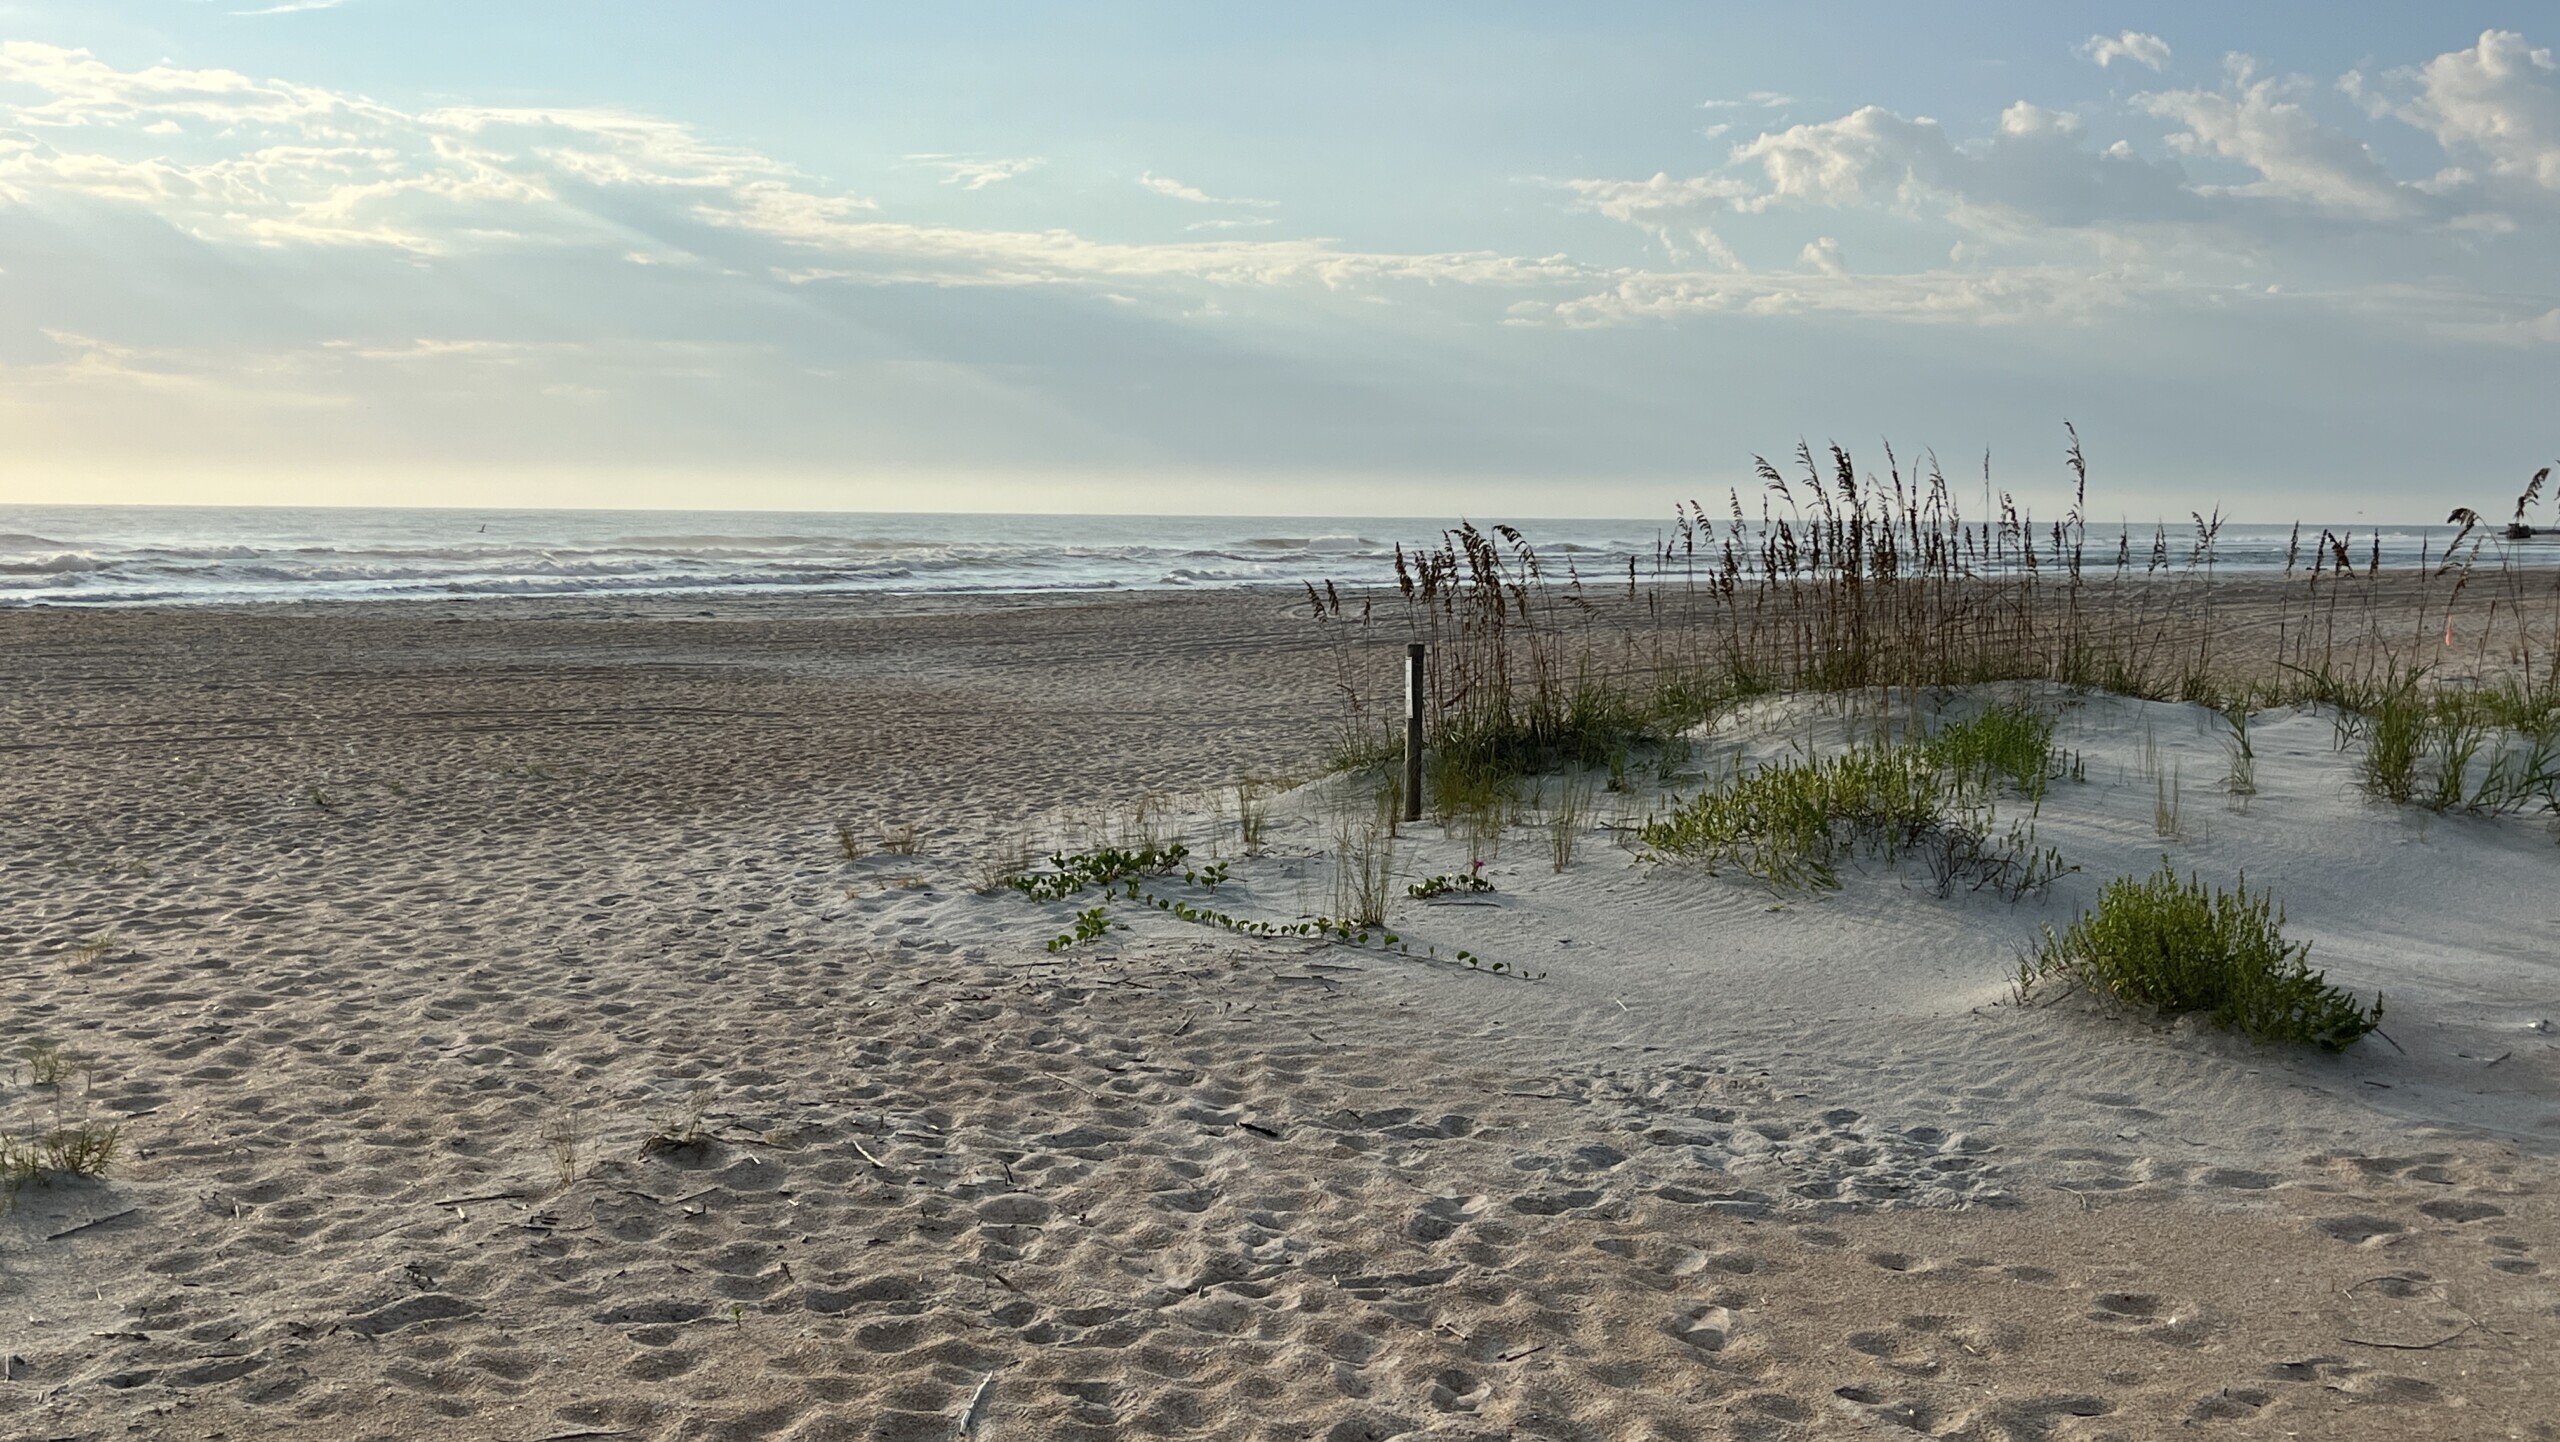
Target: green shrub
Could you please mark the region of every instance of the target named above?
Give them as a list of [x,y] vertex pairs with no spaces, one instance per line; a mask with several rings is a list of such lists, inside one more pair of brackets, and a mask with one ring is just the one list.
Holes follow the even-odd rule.
[[2534,689],[2512,680],[2469,691],[2421,691],[2421,671],[2395,671],[2361,689],[2339,689],[2341,735],[2361,735],[2360,779],[2369,793],[2397,803],[2422,805],[2431,810],[2505,814],[2534,809],[2560,809],[2560,711],[2555,711],[2549,684]]
[[2005,781],[2039,803],[2049,779],[2065,771],[2053,746],[2054,718],[2026,704],[2003,703],[1913,743],[1859,745],[1834,756],[1787,760],[1744,771],[1642,828],[1641,841],[1657,855],[1715,865],[1730,863],[1756,878],[1784,888],[1834,888],[1839,862],[1863,850],[1893,861],[1916,851],[1927,861],[1938,895],[1987,890],[2011,900],[2040,893],[2069,868],[2057,852],[2036,845],[2032,827],[2014,827],[1996,842],[1990,797]]
[[2022,703],[2000,703],[1968,719],[1943,726],[1922,744],[1930,761],[1968,787],[1987,788],[2004,781],[2030,796],[2040,796],[2058,769],[2053,744],[2056,725],[2054,716]]
[[2152,876],[2118,878],[2103,888],[2097,907],[2058,935],[2047,927],[2039,954],[2022,962],[2019,986],[2022,995],[2040,981],[2057,977],[2102,991],[2132,1005],[2154,1007],[2164,1014],[2203,1012],[2218,1025],[2269,1042],[2306,1043],[2334,1053],[2376,1029],[2383,1011],[2378,995],[2369,1009],[2307,966],[2308,944],[2286,941],[2283,914],[2265,893],[2251,894],[2243,879],[2234,890],[2208,889],[2196,876],[2181,882],[2165,858]]
[[1929,835],[1944,818],[1946,781],[1920,748],[1864,746],[1832,756],[1773,763],[1742,773],[1642,829],[1641,840],[1655,852],[1710,865],[1730,862],[1749,874],[1782,887],[1836,887],[1838,862],[1861,849],[1877,850],[1890,859]]

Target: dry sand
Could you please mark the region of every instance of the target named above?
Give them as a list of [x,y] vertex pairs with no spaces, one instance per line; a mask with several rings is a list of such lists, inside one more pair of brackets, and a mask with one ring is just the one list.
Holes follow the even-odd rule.
[[[984,838],[1073,832],[1151,796],[1209,850],[1208,787],[1303,760],[1326,721],[1326,665],[1284,596],[1044,601],[424,605],[177,613],[0,613],[0,1040],[57,1039],[86,1069],[58,1087],[0,1086],[0,1125],[121,1118],[128,1152],[105,1182],[30,1189],[0,1226],[0,1436],[38,1438],[1754,1438],[2560,1438],[2560,984],[2548,825],[2396,813],[2357,795],[2318,715],[2263,717],[2259,793],[2244,811],[2215,791],[2220,743],[2190,711],[2055,696],[2091,779],[2057,789],[2037,824],[2082,869],[2041,902],[1935,898],[1907,869],[1868,867],[1817,899],[1633,861],[1598,798],[1580,857],[1559,875],[1533,832],[1504,842],[1492,906],[1406,908],[1398,923],[1418,950],[1468,948],[1540,981],[1141,918],[1092,947],[1044,950],[1070,910],[969,889]],[[2018,1009],[2003,989],[2021,940],[2166,850],[2184,867],[2274,884],[2337,981],[2390,996],[2389,1033],[2337,1059],[2284,1055],[2071,1002]],[[1319,784],[1278,800],[1266,853],[1240,859],[1219,904],[1282,920],[1326,906],[1332,817],[1361,801]],[[1703,736],[1708,759],[1876,723],[1790,702]],[[1403,842],[1408,875],[1463,866],[1468,845],[1427,826]],[[2152,753],[2184,784],[2182,836],[2154,835]],[[844,861],[836,823],[867,837],[915,824],[919,850]]]

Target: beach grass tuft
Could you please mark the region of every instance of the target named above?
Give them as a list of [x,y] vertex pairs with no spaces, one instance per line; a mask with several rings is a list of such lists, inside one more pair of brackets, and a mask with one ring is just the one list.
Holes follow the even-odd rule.
[[1346,820],[1336,828],[1332,916],[1361,929],[1382,928],[1385,924],[1395,862],[1395,842],[1381,823]]
[[64,1081],[75,1063],[58,1043],[43,1039],[35,1039],[20,1045],[19,1056],[25,1067],[30,1085],[42,1087],[57,1087]]
[[1572,864],[1589,821],[1591,798],[1589,791],[1571,776],[1560,781],[1555,799],[1549,804],[1545,826],[1549,855],[1555,872],[1562,873]]
[[565,1191],[584,1175],[587,1161],[588,1138],[576,1112],[563,1110],[545,1126],[543,1137],[552,1170],[554,1191]]
[[2004,784],[2029,797],[2042,797],[2049,783],[2066,772],[2053,743],[2057,724],[2054,715],[2023,702],[2000,702],[1966,719],[1941,726],[1922,745],[1928,761],[1962,786],[1986,790]]
[[1915,846],[1948,815],[1951,784],[1920,746],[1867,744],[1834,755],[1797,758],[1737,770],[1724,781],[1643,827],[1640,840],[1656,854],[1713,867],[1729,863],[1756,879],[1789,889],[1832,889],[1838,885],[1838,865],[1855,852],[1874,850],[1890,861]]
[[704,1091],[698,1090],[687,1101],[669,1106],[653,1115],[638,1154],[645,1158],[700,1148],[710,1139],[706,1124],[708,1100]]
[[2377,1028],[2382,1016],[2381,998],[2366,1006],[2307,966],[2308,944],[2286,940],[2283,913],[2264,892],[2252,894],[2244,877],[2231,889],[2209,888],[2193,874],[2182,882],[2165,856],[2159,871],[2147,877],[2123,877],[2106,884],[2096,907],[2059,934],[2046,927],[2041,948],[2022,962],[2017,986],[2022,997],[2043,981],[2061,979],[2164,1014],[2202,1013],[2220,1026],[2272,1043],[2305,1044],[2337,1052]]
[[0,1134],[0,1216],[14,1209],[18,1194],[29,1184],[49,1185],[63,1178],[104,1177],[121,1145],[121,1128],[118,1124],[83,1122],[59,1127],[30,1140]]
[[1249,854],[1259,852],[1267,842],[1269,823],[1269,798],[1271,787],[1261,780],[1249,778],[1234,787],[1239,844]]

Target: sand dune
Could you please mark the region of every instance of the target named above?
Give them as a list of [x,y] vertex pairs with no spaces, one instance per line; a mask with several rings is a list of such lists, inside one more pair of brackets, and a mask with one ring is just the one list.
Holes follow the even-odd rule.
[[[2560,1356],[2559,992],[2540,887],[2556,853],[2543,824],[2394,812],[2357,794],[2318,714],[2263,717],[2247,810],[2213,790],[2221,743],[2190,710],[2051,695],[2089,779],[2056,785],[2036,825],[2079,868],[2040,902],[1934,896],[1908,869],[1873,865],[1814,897],[1634,861],[1608,827],[1647,798],[1598,796],[1576,862],[1559,873],[1533,834],[1503,841],[1490,905],[1400,909],[1405,944],[1505,962],[1504,975],[1298,939],[1250,939],[1123,907],[1129,929],[1057,954],[1044,946],[1078,905],[977,893],[973,849],[1126,823],[1136,798],[1234,866],[1219,905],[1281,920],[1327,906],[1334,818],[1364,799],[1321,783],[1275,800],[1268,846],[1247,858],[1208,807],[1220,782],[1303,759],[1325,720],[1303,627],[1269,596],[1007,604],[863,601],[605,611],[538,605],[0,617],[0,942],[6,1039],[57,1039],[81,1067],[57,1086],[0,1086],[0,1124],[23,1131],[76,1115],[122,1123],[128,1154],[104,1182],[30,1188],[0,1227],[0,1435],[52,1438],[1748,1438],[2560,1437],[2546,1382]],[[2072,999],[2018,1008],[2004,987],[2019,945],[2167,850],[2178,865],[2273,886],[2337,982],[2388,996],[2387,1033],[2336,1059],[2286,1053]],[[1878,724],[1875,715],[1788,701],[1702,736],[1699,765]],[[1465,867],[1468,840],[1427,826],[1400,839],[1407,876]],[[913,824],[918,849],[844,859],[837,824],[869,842]],[[2160,765],[2184,784],[2181,835],[2153,826]]]

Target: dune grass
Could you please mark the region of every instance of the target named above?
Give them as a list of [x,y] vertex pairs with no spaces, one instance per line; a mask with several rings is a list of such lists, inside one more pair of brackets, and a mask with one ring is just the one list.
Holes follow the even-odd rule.
[[59,1127],[27,1140],[0,1133],[0,1216],[14,1209],[19,1194],[29,1185],[50,1185],[61,1179],[104,1177],[121,1146],[121,1127],[115,1124],[84,1122]]
[[1966,719],[1941,726],[1922,743],[1922,751],[1931,764],[1963,786],[1984,790],[2004,784],[2030,797],[2041,796],[2050,782],[2065,772],[2054,744],[2056,720],[2051,713],[2020,702],[2000,702]]
[[1728,864],[1755,878],[1785,889],[1832,889],[1839,884],[1838,866],[1856,854],[1875,854],[1890,863],[1916,852],[1927,856],[1940,893],[1987,885],[2012,896],[2040,889],[2063,869],[2059,857],[2035,845],[2031,831],[2013,831],[2004,842],[1990,839],[1991,798],[2010,787],[2037,803],[2061,770],[2052,716],[2020,703],[2001,703],[1914,741],[1865,743],[1832,755],[1791,758],[1743,769],[1644,825],[1638,838],[1655,856],[1715,867]]
[[1831,756],[1794,759],[1742,770],[1644,827],[1639,839],[1656,854],[1714,868],[1729,863],[1753,877],[1790,889],[1829,889],[1838,886],[1838,864],[1859,850],[1878,851],[1889,861],[1914,847],[1949,814],[1950,784],[1919,747],[1865,745]]
[[2195,875],[2181,880],[2164,856],[2160,871],[2146,877],[2124,877],[2107,883],[2096,906],[2060,934],[2047,927],[2039,951],[2022,961],[2017,985],[2022,998],[2044,981],[2064,980],[2165,1015],[2202,1013],[2217,1025],[2270,1043],[2311,1045],[2334,1053],[2379,1027],[2382,998],[2366,1006],[2307,966],[2308,944],[2286,940],[2283,913],[2266,893],[2251,893],[2243,877],[2233,889],[2209,888]]
[[2223,519],[2196,514],[2191,528],[2094,536],[2088,523],[2089,470],[2076,433],[2068,433],[2069,505],[2045,521],[1984,479],[1984,509],[1971,514],[1932,456],[1915,465],[1886,448],[1881,471],[1840,448],[1797,447],[1792,474],[1758,460],[1761,495],[1729,494],[1723,514],[1686,502],[1652,554],[1604,576],[1542,554],[1515,528],[1460,525],[1431,545],[1397,551],[1392,594],[1309,587],[1310,608],[1329,636],[1345,711],[1333,760],[1340,769],[1388,768],[1402,749],[1382,660],[1413,639],[1431,646],[1426,809],[1444,825],[1504,809],[1525,777],[1560,769],[1609,769],[1673,753],[1683,733],[1742,698],[1782,691],[1925,690],[2025,679],[2219,708],[2324,703],[2344,713],[2377,797],[2453,811],[2560,809],[2560,568],[2524,565],[2519,551],[2480,529],[2426,547],[2416,564],[2385,564],[2379,535],[2294,534],[2281,573],[2236,580],[2218,568]]

